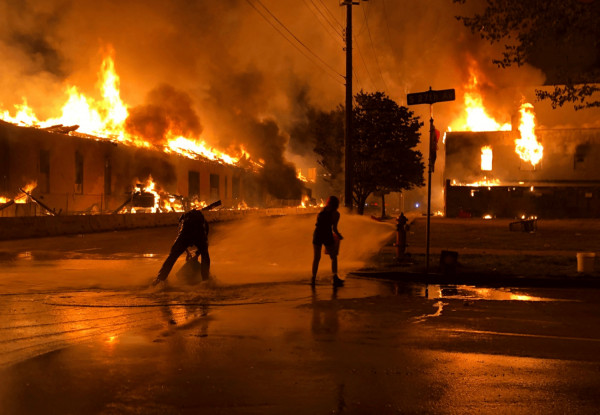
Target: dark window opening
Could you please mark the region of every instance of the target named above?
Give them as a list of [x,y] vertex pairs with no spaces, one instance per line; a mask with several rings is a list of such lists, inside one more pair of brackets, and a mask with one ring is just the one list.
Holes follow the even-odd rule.
[[210,198],[211,202],[216,200],[219,199],[220,195],[219,190],[219,175],[214,174],[210,174]]
[[574,170],[585,170],[586,163],[585,162],[586,158],[585,155],[581,154],[575,154],[574,157]]
[[195,171],[189,171],[188,174],[188,196],[190,197],[195,196],[199,196],[200,192],[200,176],[199,172]]
[[5,192],[9,191],[9,176],[10,166],[9,151],[8,142],[5,140],[0,140],[0,192]]
[[240,178],[238,177],[233,177],[232,180],[232,198],[235,199],[239,199],[240,197]]
[[38,185],[40,193],[50,193],[50,151],[41,149],[39,155],[39,181]]
[[111,195],[112,193],[112,166],[111,159],[108,157],[105,158],[104,169],[104,194],[107,195]]
[[78,150],[75,154],[75,173],[74,194],[83,194],[83,166],[84,162],[83,160],[83,156]]
[[586,157],[589,152],[591,148],[590,143],[583,143],[576,146],[574,156],[573,164],[574,170],[586,170]]

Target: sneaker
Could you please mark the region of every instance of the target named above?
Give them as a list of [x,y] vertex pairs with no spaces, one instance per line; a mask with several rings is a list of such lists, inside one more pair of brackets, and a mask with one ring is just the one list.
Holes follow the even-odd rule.
[[344,280],[340,279],[337,275],[334,275],[333,278],[333,284],[335,287],[339,287],[344,285]]

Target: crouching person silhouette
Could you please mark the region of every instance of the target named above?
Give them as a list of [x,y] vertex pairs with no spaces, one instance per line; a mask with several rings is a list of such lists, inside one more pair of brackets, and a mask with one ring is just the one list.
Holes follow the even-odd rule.
[[196,252],[192,257],[187,259],[196,260],[200,255],[201,259],[201,271],[202,279],[205,280],[209,278],[210,264],[210,259],[208,249],[208,224],[202,212],[196,208],[183,214],[179,220],[179,230],[178,235],[172,246],[169,254],[159,271],[158,275],[152,284],[154,286],[161,282],[166,280],[175,263],[181,254],[187,251],[190,246],[196,246]]

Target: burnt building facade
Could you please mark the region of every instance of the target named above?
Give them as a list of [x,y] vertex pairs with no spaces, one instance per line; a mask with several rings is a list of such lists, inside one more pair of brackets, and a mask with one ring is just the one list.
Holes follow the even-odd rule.
[[[111,213],[120,206],[136,189],[137,183],[145,183],[151,177],[157,191],[183,200],[210,203],[220,199],[225,207],[236,207],[239,203],[258,204],[263,197],[255,182],[252,172],[243,168],[205,159],[193,159],[174,153],[169,153],[153,149],[136,147],[94,137],[56,132],[28,127],[21,127],[0,121],[0,196],[5,201],[24,195],[20,189],[31,183],[36,184],[30,194],[53,210],[62,214]],[[29,204],[28,208],[16,204],[0,211],[0,215],[5,216],[45,214],[38,204]],[[35,209],[32,213],[24,209]]]
[[543,147],[543,155],[537,165],[525,160],[515,151],[515,141],[521,137],[519,131],[469,132],[447,132],[445,140],[445,159],[444,182],[445,214],[449,217],[482,217],[486,216],[511,218],[536,216],[543,218],[600,218],[600,129],[557,129],[553,130],[535,130],[536,139]]

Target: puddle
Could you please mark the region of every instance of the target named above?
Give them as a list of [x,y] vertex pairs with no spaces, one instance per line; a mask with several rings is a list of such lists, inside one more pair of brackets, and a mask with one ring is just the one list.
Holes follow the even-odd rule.
[[465,285],[427,285],[417,287],[416,291],[417,295],[430,299],[448,299],[471,300],[513,301],[527,301],[531,302],[550,301],[567,301],[569,300],[534,296],[530,295],[521,289],[511,288],[483,288]]

